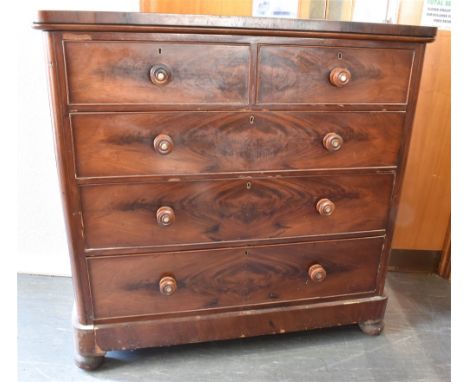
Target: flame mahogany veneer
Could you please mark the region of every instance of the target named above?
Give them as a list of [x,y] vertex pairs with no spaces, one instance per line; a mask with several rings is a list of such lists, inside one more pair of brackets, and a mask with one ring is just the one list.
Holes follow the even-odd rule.
[[340,325],[358,324],[367,335],[381,332],[387,299],[383,293],[387,262],[416,101],[425,45],[434,39],[436,28],[375,24],[226,17],[93,12],[41,11],[34,26],[47,32],[49,73],[58,169],[61,183],[75,293],[74,325],[77,366],[90,370],[99,367],[107,351],[169,345],[279,333]]

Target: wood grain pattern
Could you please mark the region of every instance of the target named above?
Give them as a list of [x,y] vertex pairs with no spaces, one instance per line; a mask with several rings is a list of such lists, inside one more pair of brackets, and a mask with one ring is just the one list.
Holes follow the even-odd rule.
[[[249,61],[249,47],[245,45],[188,44],[120,42],[74,42],[70,41],[65,44],[69,98],[69,103],[139,103],[143,104],[154,103],[168,104],[173,103],[181,104],[188,103],[208,103],[243,104],[248,102]],[[156,64],[163,64],[171,70],[171,79],[164,87],[153,84],[150,79],[150,68]]]
[[[396,166],[403,130],[404,113],[345,113],[269,112],[241,113],[179,112],[175,113],[142,113],[74,114],[71,118],[74,137],[76,173],[78,177],[124,176],[129,175],[190,174],[271,170]],[[154,150],[153,140],[161,134],[169,135],[174,143],[171,153],[163,156]],[[323,137],[332,132],[340,135],[343,139],[342,149],[330,153],[323,145]]]
[[[382,322],[386,301],[383,293],[388,255],[417,96],[425,42],[433,40],[436,28],[374,24],[144,14],[41,11],[36,28],[49,31],[49,61],[57,154],[69,238],[77,311],[77,356],[82,367],[95,367],[106,351],[259,335],[355,323],[367,328]],[[330,68],[345,66],[350,69],[351,81],[339,89],[329,83]],[[150,307],[153,297],[182,300]],[[309,270],[319,270],[320,281],[311,289]],[[338,135],[323,147],[323,137],[332,127]],[[333,142],[340,142],[343,137],[343,147],[335,152]],[[317,209],[317,201],[326,200],[325,207]],[[154,56],[167,58],[164,62],[154,60]],[[153,164],[153,157],[167,161]]]
[[409,145],[412,130],[412,126],[418,95],[425,49],[425,45],[421,44],[415,48],[415,58],[413,66],[414,70],[410,83],[410,92],[408,100],[407,113],[405,120],[404,135],[402,142],[402,147],[399,158],[399,170],[394,185],[392,199],[392,203],[390,209],[386,234],[387,239],[383,256],[382,265],[379,275],[379,283],[378,293],[382,295],[384,292],[385,280],[394,230],[396,217],[401,194],[403,174],[404,174],[408,157]]
[[[68,115],[66,111],[66,92],[64,86],[64,69],[62,65],[60,33],[52,32],[47,34],[47,62],[47,71],[49,83],[49,92],[51,104],[51,111],[57,170],[61,193],[61,199],[68,245],[73,286],[74,290],[76,319],[80,324],[91,324],[90,313],[92,311],[89,287],[89,283],[84,256],[77,259],[76,254],[84,252],[84,243],[81,229],[82,225],[80,199],[80,194],[73,175],[73,152],[70,145],[72,141]],[[80,332],[74,334],[80,337]]]
[[[408,88],[414,52],[410,50],[396,49],[374,49],[335,47],[331,48],[294,46],[261,46],[259,53],[258,90],[257,101],[262,104],[275,103],[407,103]],[[338,88],[329,83],[329,73],[336,67],[346,68],[351,72],[352,80],[343,87]]]
[[[375,175],[320,176],[234,180],[155,183],[127,185],[123,184],[82,187],[83,219],[87,248],[100,248],[152,246],[250,240],[268,238],[291,237],[385,229],[388,210],[394,178],[392,174]],[[156,211],[163,206],[169,206],[175,211],[175,222],[167,227],[159,227],[155,217]],[[316,203],[323,198],[328,198],[336,204],[334,215],[323,217],[316,211]]]
[[134,349],[155,346],[166,346],[178,344],[248,337],[269,334],[276,334],[336,326],[348,325],[375,319],[383,318],[388,298],[382,295],[373,297],[329,302],[276,307],[268,309],[247,309],[242,312],[236,311],[221,313],[207,314],[181,315],[177,317],[96,324],[95,329],[96,342],[101,349],[112,350],[122,349],[122,339],[130,338],[126,342],[126,349]]
[[[388,42],[361,40],[347,40],[333,36],[336,38],[318,39],[292,38],[265,36],[255,38],[254,44],[251,36],[216,35],[190,34],[148,33],[74,32],[63,32],[62,36],[65,41],[75,42],[80,41],[92,41],[101,42],[112,41],[135,42],[135,41],[152,43],[156,41],[169,43],[198,44],[206,45],[215,43],[221,45],[251,45],[251,52],[252,56],[250,77],[251,90],[255,89],[256,55],[256,44],[310,45],[312,40],[315,46],[331,47],[336,46],[359,48],[381,48],[404,49],[416,49],[419,45],[414,43],[409,44],[395,41]],[[149,103],[147,104],[76,104],[68,105],[67,109],[71,112],[84,111],[82,112],[142,111],[169,110],[239,110],[240,105],[221,103],[185,104]],[[293,104],[280,104],[268,104],[268,110],[329,111],[406,111],[406,105],[402,104]],[[250,95],[251,104],[241,106],[242,110],[251,110],[264,111],[266,106],[254,104],[256,91],[252,91]]]
[[93,325],[85,325],[80,323],[77,316],[76,307],[74,305],[72,317],[75,351],[75,364],[79,367],[86,370],[93,370],[99,367],[104,361],[105,352],[96,344],[96,340],[95,331]]
[[422,74],[420,89],[420,96],[416,110],[407,168],[404,179],[399,210],[395,226],[395,234],[392,244],[392,248],[428,250],[439,250],[443,248],[444,240],[450,218],[451,204],[451,157],[450,153],[451,137],[451,75],[450,56],[451,36],[449,31],[440,31],[436,42],[428,46]]
[[251,35],[261,34],[279,36],[286,32],[290,35],[296,33],[311,37],[329,37],[333,34],[342,38],[353,38],[362,39],[366,34],[365,38],[370,39],[374,38],[383,40],[387,37],[399,41],[432,41],[437,31],[436,27],[376,23],[345,22],[314,20],[305,20],[278,18],[263,18],[192,15],[182,15],[133,12],[101,12],[79,11],[48,11],[42,10],[38,12],[34,27],[43,30],[52,30],[121,31],[129,31],[149,32],[166,28],[166,32],[178,33],[185,30],[191,33],[230,34],[237,34],[241,33]]
[[[95,319],[124,316],[137,316],[232,307],[285,302],[291,300],[326,298],[359,293],[372,293],[376,287],[377,270],[382,250],[383,237],[368,239],[361,239],[299,244],[281,245],[220,250],[166,253],[140,256],[136,255],[87,259],[93,293]],[[177,290],[170,296],[161,295],[159,288],[159,279],[170,274],[177,282]],[[321,264],[328,274],[322,283],[312,283],[307,271],[312,264]]]

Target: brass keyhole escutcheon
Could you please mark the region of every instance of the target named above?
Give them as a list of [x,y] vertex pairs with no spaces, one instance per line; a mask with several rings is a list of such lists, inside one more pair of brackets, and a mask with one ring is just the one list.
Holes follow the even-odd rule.
[[249,119],[249,121],[251,125],[255,123],[254,122],[255,118],[252,114]]
[[252,186],[252,184],[250,181],[246,183],[246,189],[250,190]]

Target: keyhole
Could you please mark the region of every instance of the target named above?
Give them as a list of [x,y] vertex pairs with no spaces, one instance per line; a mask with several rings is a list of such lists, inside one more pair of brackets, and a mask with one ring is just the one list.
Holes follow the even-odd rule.
[[253,115],[251,116],[250,117],[249,121],[251,125],[252,124],[254,123],[254,116]]
[[163,53],[162,52],[161,48],[159,48],[158,51],[159,54]]
[[244,252],[245,255],[248,255],[249,253],[246,249]]
[[337,54],[338,60],[342,60],[343,54],[342,56],[342,52],[338,52],[338,56]]
[[252,185],[251,182],[247,182],[246,184],[246,188],[249,190],[250,190]]

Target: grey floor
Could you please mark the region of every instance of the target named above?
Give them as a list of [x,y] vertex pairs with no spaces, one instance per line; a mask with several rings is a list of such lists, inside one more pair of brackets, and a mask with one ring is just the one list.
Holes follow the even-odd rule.
[[450,381],[450,283],[436,276],[414,274],[390,273],[387,281],[386,292],[389,297],[384,334],[378,337],[369,337],[363,334],[354,326],[247,339],[124,352],[108,352],[106,363],[99,370],[89,373],[75,367],[73,361],[73,348],[71,328],[72,291],[70,278],[26,275],[18,275],[18,381],[25,381],[191,381],[296,381],[382,381]]

